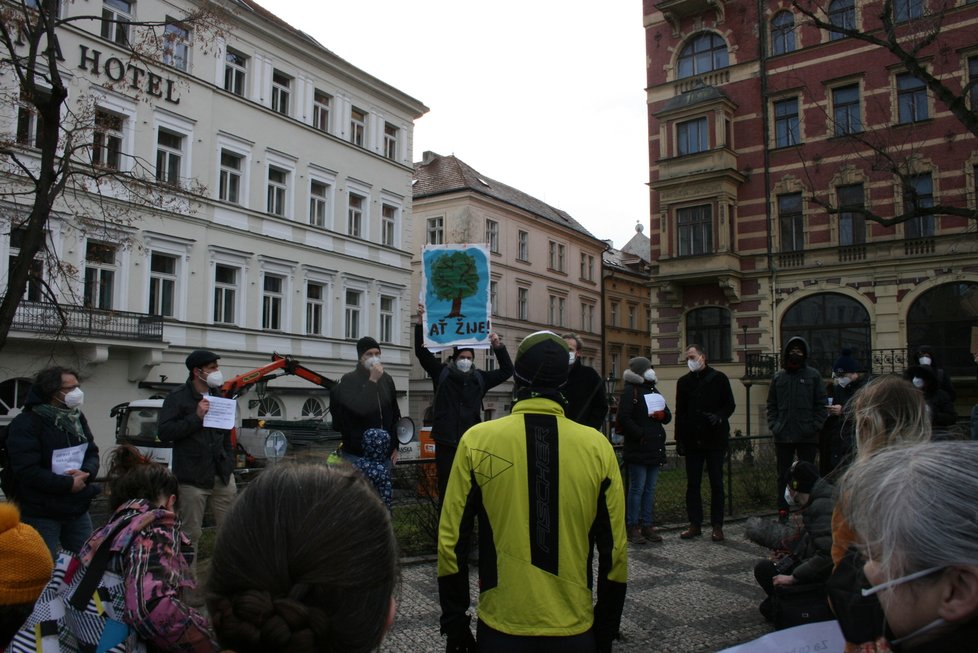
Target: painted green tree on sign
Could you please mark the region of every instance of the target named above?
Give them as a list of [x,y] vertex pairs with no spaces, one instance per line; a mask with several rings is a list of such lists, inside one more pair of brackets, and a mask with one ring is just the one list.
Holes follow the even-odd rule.
[[464,317],[461,312],[461,300],[477,293],[479,278],[475,258],[468,253],[457,251],[438,258],[432,265],[431,281],[435,294],[439,299],[452,302],[451,312],[445,317]]

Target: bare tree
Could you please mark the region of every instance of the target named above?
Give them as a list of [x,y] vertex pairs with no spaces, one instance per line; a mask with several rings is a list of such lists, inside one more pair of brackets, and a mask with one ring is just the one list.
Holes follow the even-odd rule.
[[[67,227],[89,233],[100,233],[113,242],[124,243],[137,207],[150,207],[188,211],[202,188],[193,181],[156,178],[154,164],[125,153],[105,136],[111,116],[97,110],[99,88],[124,88],[138,100],[149,100],[173,89],[163,88],[146,73],[147,67],[165,65],[192,25],[199,45],[212,43],[224,33],[227,15],[218,7],[208,3],[176,20],[134,22],[107,15],[61,15],[61,0],[9,0],[0,4],[0,101],[17,108],[15,133],[0,137],[0,176],[5,180],[0,195],[9,219],[9,235],[17,240],[18,253],[10,262],[6,290],[0,303],[0,351],[4,347],[17,310],[29,284],[36,284],[48,302],[58,307],[58,295],[50,284],[75,278],[78,271],[60,261],[47,236],[52,216],[63,215]],[[136,86],[130,77],[102,75],[88,93],[69,98],[69,76],[59,37],[69,25],[101,25],[103,35],[126,52],[125,70],[150,81]],[[35,261],[41,255],[51,274],[46,281],[34,273]]]

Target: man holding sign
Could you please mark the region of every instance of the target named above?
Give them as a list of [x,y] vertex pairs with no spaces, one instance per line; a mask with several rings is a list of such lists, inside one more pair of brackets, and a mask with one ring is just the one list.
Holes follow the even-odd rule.
[[159,416],[158,431],[160,441],[173,443],[172,469],[179,482],[179,511],[183,526],[196,549],[202,530],[202,521],[208,498],[211,502],[216,525],[220,526],[236,494],[236,485],[233,473],[233,455],[230,429],[209,427],[208,413],[211,407],[210,395],[221,387],[224,381],[218,362],[220,356],[209,350],[195,350],[185,360],[190,375],[185,384],[166,396]]

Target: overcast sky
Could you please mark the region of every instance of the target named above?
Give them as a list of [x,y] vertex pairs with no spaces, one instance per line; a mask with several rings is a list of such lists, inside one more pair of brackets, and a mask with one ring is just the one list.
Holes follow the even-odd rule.
[[415,122],[413,159],[419,162],[425,150],[456,156],[484,175],[514,187],[567,212],[599,239],[612,239],[618,249],[633,236],[636,222],[648,223],[648,162],[642,3],[638,0],[613,0],[602,4],[580,0],[362,0],[275,0],[264,0],[263,5],[292,25],[307,32],[340,57],[424,103],[431,111]]

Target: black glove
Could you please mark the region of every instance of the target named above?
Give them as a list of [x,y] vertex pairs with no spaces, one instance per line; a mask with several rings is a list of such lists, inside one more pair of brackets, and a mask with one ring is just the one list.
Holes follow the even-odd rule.
[[468,627],[448,636],[446,648],[446,653],[477,653],[478,649],[477,643],[470,629]]
[[677,455],[681,456],[685,456],[686,454],[685,447],[683,443],[677,440],[676,445],[676,451]]
[[703,414],[711,425],[716,426],[722,423],[722,418],[716,414],[707,412]]

